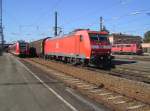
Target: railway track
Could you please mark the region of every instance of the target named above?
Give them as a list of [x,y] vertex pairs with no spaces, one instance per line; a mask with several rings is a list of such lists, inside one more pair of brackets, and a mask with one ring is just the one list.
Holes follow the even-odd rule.
[[150,72],[144,73],[140,71],[128,70],[130,69],[124,68],[113,69],[110,71],[105,71],[94,68],[88,67],[89,68],[85,68],[89,70],[98,72],[107,74],[116,76],[132,80],[143,82],[149,84],[150,84]]
[[[139,65],[135,64],[136,65],[127,65],[119,66],[117,67],[122,68],[130,70],[132,70],[136,71],[134,70],[146,73],[149,73],[150,72],[150,68],[149,67],[145,67],[145,64],[139,64],[141,65],[137,64]],[[141,66],[142,65],[144,66]],[[147,64],[147,66],[148,66],[148,65]]]
[[135,56],[129,55],[131,56],[127,55],[120,55],[122,56],[118,55],[113,55],[116,57],[114,58],[121,59],[127,59],[132,60],[145,61],[150,61],[150,57],[148,56]]
[[103,73],[116,76],[132,80],[143,82],[149,84],[150,84],[150,69],[146,68],[143,68],[143,69],[140,67],[135,66],[133,67],[132,65],[132,68],[129,64],[129,66],[117,66],[116,68],[109,70],[102,70],[96,67],[90,67],[92,66],[88,67],[84,67],[78,66],[76,67],[83,68],[88,70],[95,71],[101,73]]
[[150,84],[150,71],[143,71],[136,69],[138,70],[131,69],[133,68],[120,67],[116,69],[111,72],[112,75],[114,72],[114,76],[115,74],[119,74],[116,76],[119,76],[134,80],[139,81]]
[[[51,74],[64,82],[69,86],[78,90],[85,95],[97,101],[98,102],[102,103],[107,106],[113,110],[118,111],[150,111],[150,96],[149,92],[150,90],[150,86],[142,83],[138,83],[131,81],[119,78],[114,77],[110,75],[104,75],[106,74],[100,75],[96,75],[97,72],[92,71],[88,71],[84,69],[77,68],[62,64],[54,63],[47,61],[46,61],[39,59],[25,59],[24,61],[28,62],[35,65],[40,68],[42,68],[46,71],[49,67],[56,70],[60,72],[59,73],[54,71],[53,70]],[[120,84],[117,83],[119,82]]]

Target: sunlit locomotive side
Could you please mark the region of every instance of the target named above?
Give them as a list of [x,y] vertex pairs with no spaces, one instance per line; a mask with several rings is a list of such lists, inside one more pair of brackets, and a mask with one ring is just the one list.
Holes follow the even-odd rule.
[[93,64],[97,66],[108,67],[111,65],[111,46],[109,42],[108,35],[108,33],[104,31],[100,32],[96,31],[84,30],[76,30],[70,34],[59,37],[50,38],[46,40],[45,39],[44,49],[45,57],[48,58],[52,59],[61,60],[65,62],[68,62],[78,64],[82,64],[86,65]]
[[28,56],[29,54],[29,44],[27,42],[23,41],[17,41],[17,42],[10,46],[9,48],[9,52],[17,56],[24,57]]

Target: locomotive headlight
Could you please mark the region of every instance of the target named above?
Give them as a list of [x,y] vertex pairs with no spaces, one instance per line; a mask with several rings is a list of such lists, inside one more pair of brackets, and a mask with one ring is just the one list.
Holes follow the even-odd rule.
[[109,45],[105,46],[102,47],[105,49],[111,49],[111,46]]
[[112,52],[109,51],[106,53],[110,54]]
[[96,52],[94,51],[90,52],[93,54]]
[[99,45],[92,45],[91,48],[94,49],[98,49],[99,47]]

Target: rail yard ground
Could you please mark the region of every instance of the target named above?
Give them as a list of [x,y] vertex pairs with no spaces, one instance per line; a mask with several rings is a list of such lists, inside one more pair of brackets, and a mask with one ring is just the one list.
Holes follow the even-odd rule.
[[113,110],[118,111],[150,111],[150,68],[149,70],[150,62],[148,61],[120,59],[113,60],[116,65],[117,66],[110,71],[105,71],[100,69],[88,67],[75,67],[69,64],[64,64],[59,62],[46,60],[37,58],[18,58],[13,56],[9,54],[4,53],[4,56],[0,56],[0,61],[2,61],[0,64],[1,76],[1,80],[0,101],[1,105],[0,110],[6,110],[13,109],[13,111],[24,111],[28,110],[35,111],[46,111],[50,110],[55,111],[101,111],[109,111]]

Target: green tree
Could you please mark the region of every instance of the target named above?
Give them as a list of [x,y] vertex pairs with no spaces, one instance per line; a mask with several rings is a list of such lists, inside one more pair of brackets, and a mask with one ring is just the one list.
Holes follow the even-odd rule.
[[144,42],[148,43],[149,41],[150,43],[150,31],[147,31],[144,35]]

